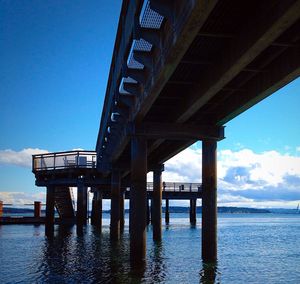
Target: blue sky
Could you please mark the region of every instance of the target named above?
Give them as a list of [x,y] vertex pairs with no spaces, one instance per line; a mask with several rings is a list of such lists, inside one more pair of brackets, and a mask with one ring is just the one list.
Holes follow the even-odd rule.
[[[41,150],[58,151],[80,148],[88,150],[95,148],[102,108],[121,4],[120,0],[109,1],[83,0],[64,1],[46,0],[17,1],[1,0],[0,5],[0,152],[0,198],[14,201],[19,201],[42,197],[44,189],[37,189],[34,185],[34,179],[30,166],[30,155]],[[298,79],[227,124],[225,132],[227,138],[219,143],[220,179],[220,202],[229,205],[243,205],[292,207],[299,202],[300,184],[300,108],[300,80]],[[174,160],[180,166],[176,157],[167,164],[167,170],[164,174],[164,179],[191,180],[200,180],[200,164],[192,163],[193,159],[197,160],[202,152],[199,143],[181,154],[192,159],[189,165],[194,164],[187,175],[183,175],[183,168],[174,167]],[[273,168],[268,159],[278,161],[280,168]],[[258,166],[265,175],[256,174]],[[256,166],[248,160],[257,159]],[[281,179],[275,182],[277,175],[281,175]],[[285,187],[289,188],[287,195]],[[263,196],[263,203],[259,203]]]

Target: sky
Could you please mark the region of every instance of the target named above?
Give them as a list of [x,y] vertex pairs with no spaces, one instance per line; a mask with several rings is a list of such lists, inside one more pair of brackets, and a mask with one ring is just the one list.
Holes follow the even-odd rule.
[[[121,0],[104,1],[94,0],[34,0],[28,1],[0,0],[0,198],[6,203],[20,204],[29,203],[35,200],[45,200],[45,188],[37,188],[34,184],[34,176],[31,171],[31,155],[46,152],[52,152],[76,149],[94,150],[98,132],[102,109],[121,5]],[[218,143],[218,206],[234,206],[295,208],[300,201],[300,79],[297,79],[225,125],[225,139]],[[169,181],[201,182],[201,143],[198,142],[166,162],[162,180]],[[107,201],[104,206],[110,206]]]

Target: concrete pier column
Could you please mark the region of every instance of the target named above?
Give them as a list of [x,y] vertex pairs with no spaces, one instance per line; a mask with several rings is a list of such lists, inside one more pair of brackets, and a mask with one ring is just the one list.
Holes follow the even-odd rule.
[[215,262],[217,259],[217,160],[216,156],[217,146],[217,142],[213,140],[207,140],[202,142],[202,198],[202,257],[203,261],[208,262]]
[[41,216],[41,202],[39,201],[34,201],[34,217],[36,218],[40,218]]
[[165,223],[168,224],[169,224],[169,199],[166,199],[165,202]]
[[153,195],[151,199],[150,200],[149,217],[149,223],[153,224]]
[[102,191],[100,190],[96,190],[94,193],[93,201],[92,206],[92,225],[93,225],[101,229],[102,225]]
[[125,221],[125,213],[124,204],[125,198],[125,194],[122,190],[120,196],[120,233],[123,233],[124,229]]
[[95,220],[94,213],[95,215],[95,210],[96,192],[93,193],[92,203],[91,218],[91,225],[94,225]]
[[55,217],[55,211],[54,207],[55,199],[55,187],[53,186],[49,186],[47,187],[46,198],[46,213],[45,228],[45,232],[46,236],[50,236],[53,234]]
[[164,166],[163,165],[159,165],[153,172],[153,197],[151,206],[152,212],[153,237],[153,240],[158,241],[160,241],[162,236],[162,172],[164,168]]
[[146,216],[147,212],[146,208],[147,198],[147,142],[145,138],[137,136],[133,136],[131,140],[131,179],[130,202],[130,258],[132,266],[135,267],[143,265],[145,259],[146,253]]
[[85,187],[80,181],[77,186],[77,212],[76,217],[77,225],[81,226],[86,224],[87,220],[87,187]]
[[118,240],[120,237],[120,172],[118,171],[113,170],[112,172],[111,179],[111,211],[110,232],[110,236],[112,240]]
[[3,201],[0,200],[0,219],[3,215]]
[[196,201],[198,200],[194,199],[190,199],[190,224],[192,225],[196,225]]
[[151,214],[150,210],[152,209],[152,205],[150,208],[149,203],[149,199],[147,198],[146,208],[147,206],[146,211],[147,209],[147,217],[146,221],[147,225],[149,225],[151,220],[150,217],[151,219]]

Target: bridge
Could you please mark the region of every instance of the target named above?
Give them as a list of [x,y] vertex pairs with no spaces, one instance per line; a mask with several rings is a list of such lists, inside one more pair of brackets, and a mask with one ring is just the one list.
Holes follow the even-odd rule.
[[[96,178],[109,180],[111,195],[111,235],[114,240],[120,238],[120,205],[121,183],[128,183],[130,188],[130,254],[133,264],[140,263],[145,259],[146,247],[147,186],[146,176],[148,171],[153,171],[153,240],[161,240],[161,203],[163,187],[162,180],[163,163],[196,141],[202,141],[202,259],[210,262],[217,260],[217,181],[216,160],[217,142],[224,139],[224,124],[298,77],[300,72],[299,40],[300,20],[300,1],[292,0],[240,1],[236,0],[182,1],[135,0],[135,1],[123,0],[106,92],[96,147],[96,168],[92,168]],[[53,186],[47,186],[47,200],[53,200]],[[52,214],[49,210],[48,219],[50,225]],[[101,192],[100,187],[95,186],[95,192]]]

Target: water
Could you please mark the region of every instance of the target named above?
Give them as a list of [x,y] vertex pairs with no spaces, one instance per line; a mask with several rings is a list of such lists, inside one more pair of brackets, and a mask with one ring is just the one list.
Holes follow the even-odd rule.
[[76,234],[76,226],[67,228],[56,225],[54,239],[48,240],[44,235],[44,226],[22,225],[14,225],[0,226],[0,283],[300,283],[300,215],[264,214],[219,214],[218,225],[218,263],[214,266],[205,266],[201,260],[201,216],[198,216],[197,224],[194,228],[190,226],[187,214],[171,214],[170,226],[163,226],[163,239],[161,244],[155,244],[152,240],[152,230],[150,225],[147,234],[147,263],[144,269],[139,271],[131,271],[129,263],[129,241],[128,226],[126,226],[124,234],[120,242],[116,244],[112,244],[109,239],[109,222],[108,215],[104,215],[102,235],[89,224],[80,235]]

